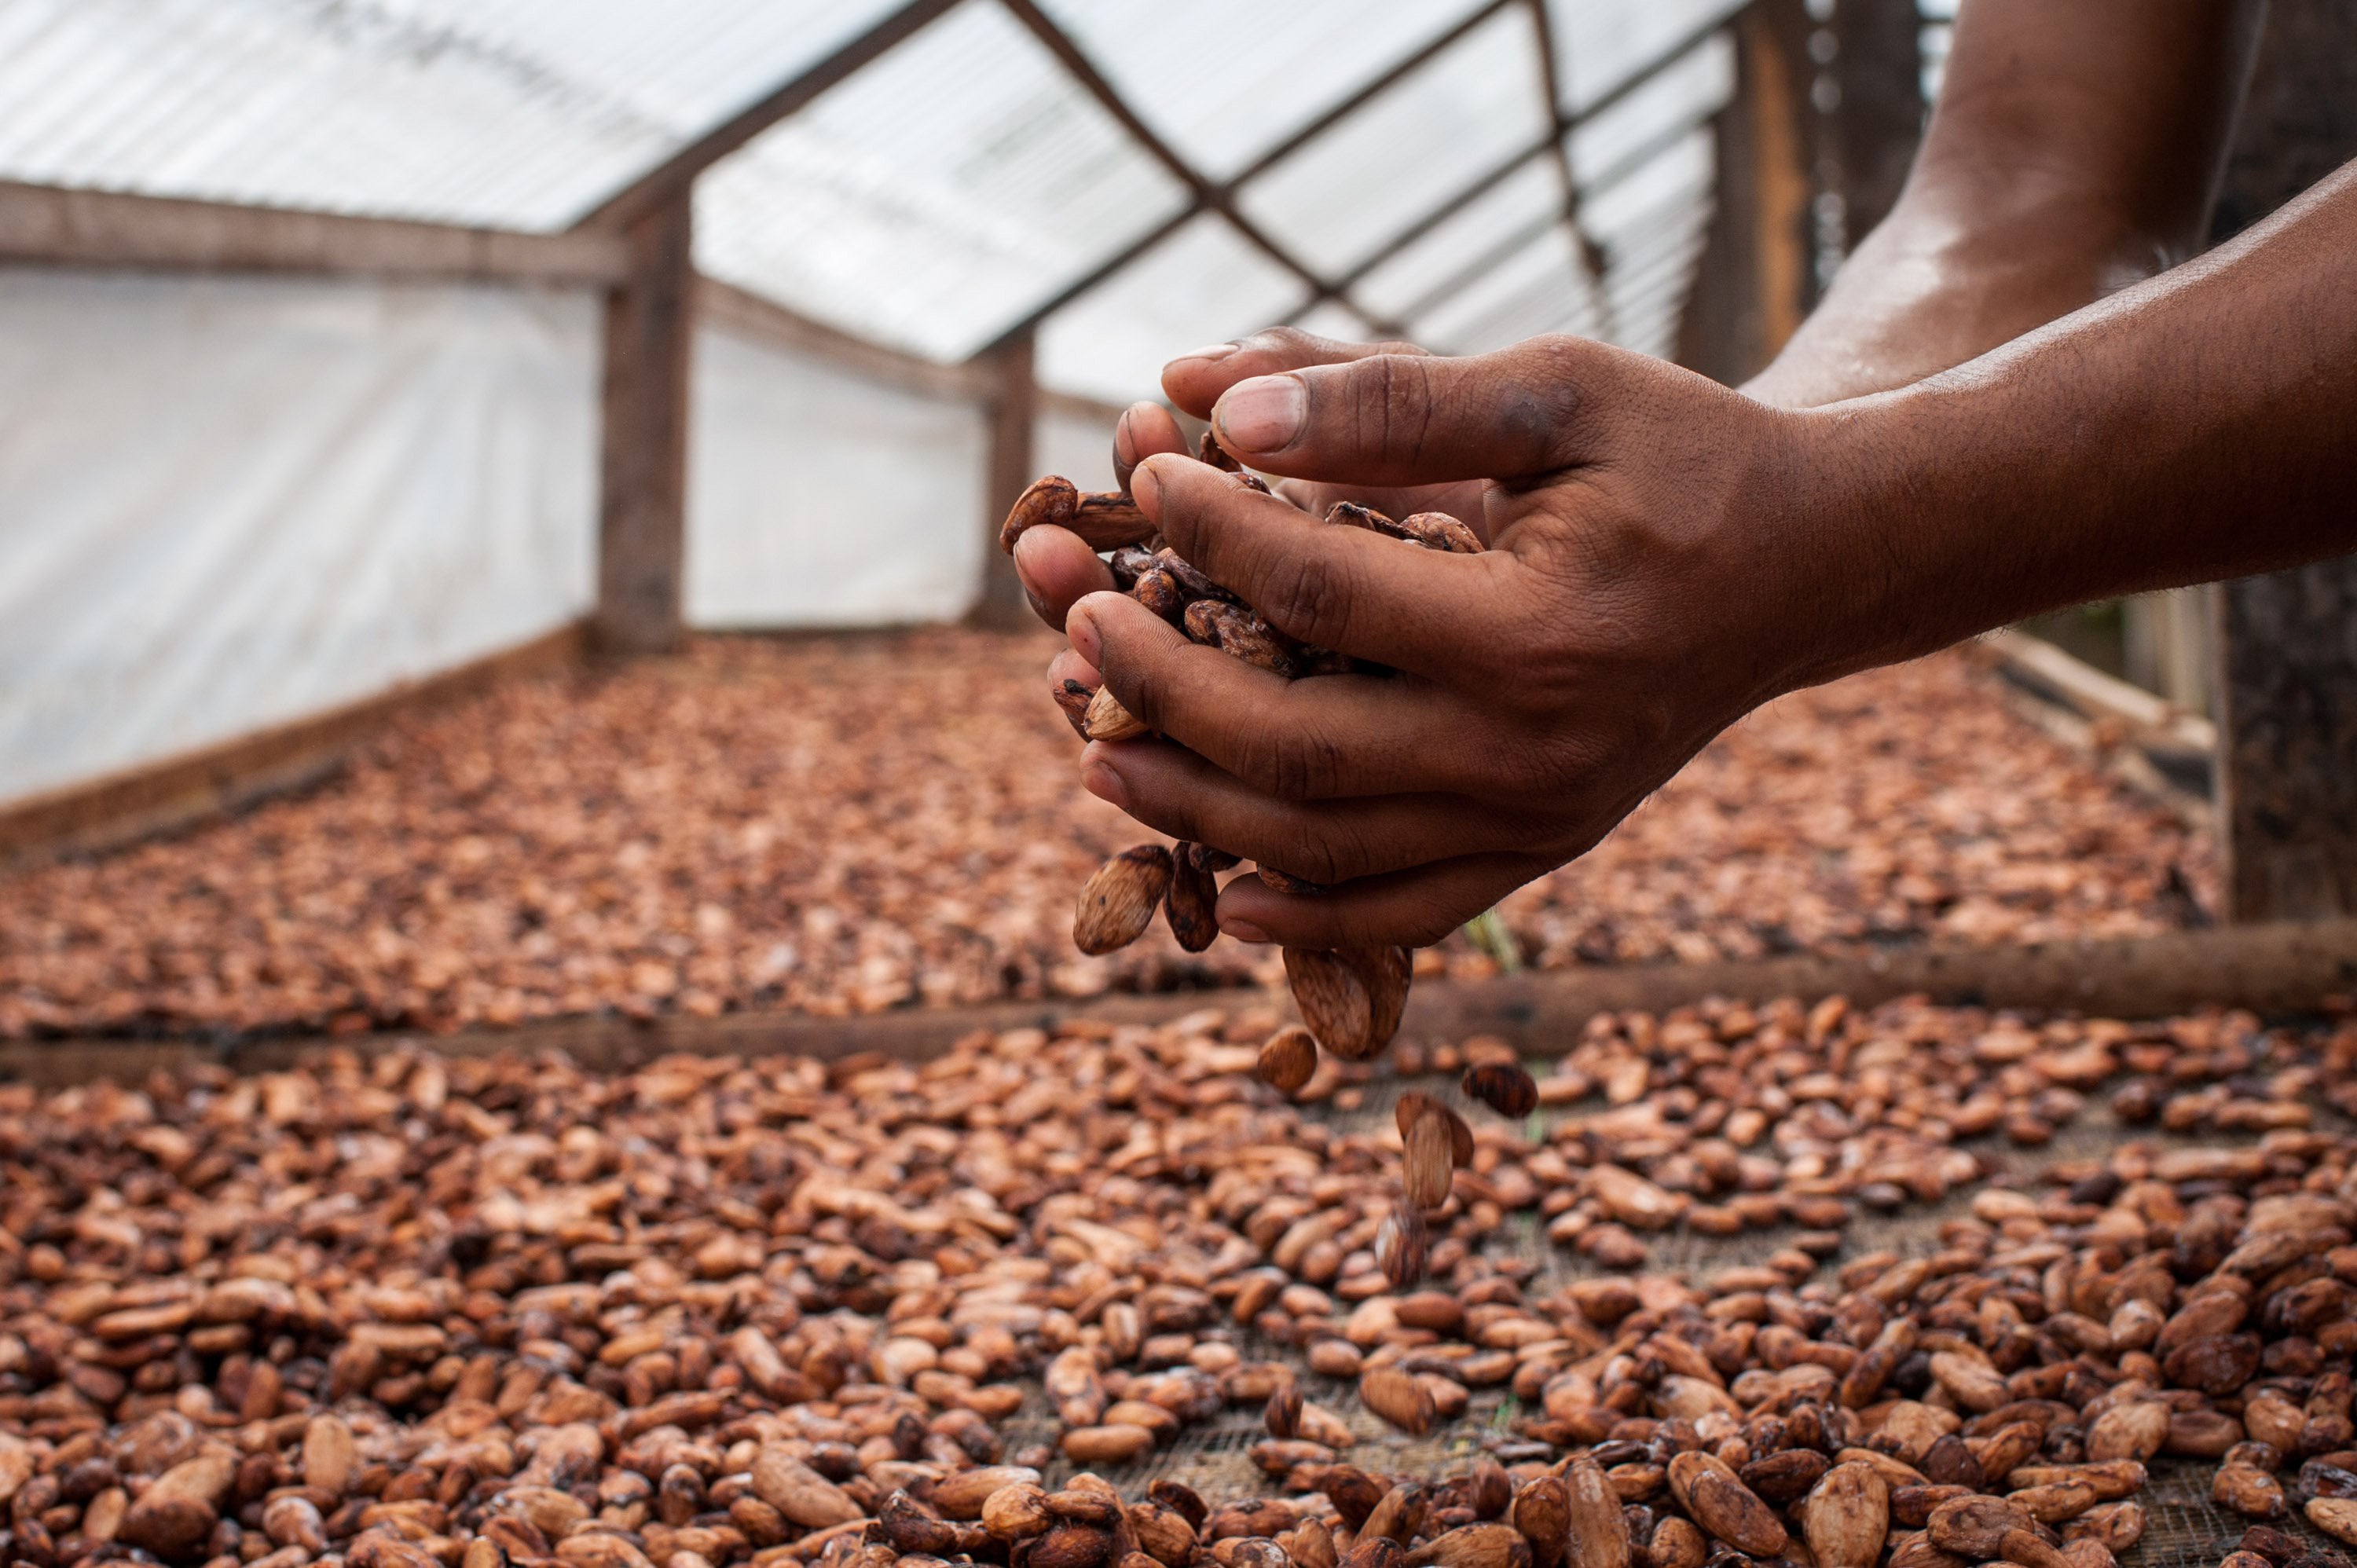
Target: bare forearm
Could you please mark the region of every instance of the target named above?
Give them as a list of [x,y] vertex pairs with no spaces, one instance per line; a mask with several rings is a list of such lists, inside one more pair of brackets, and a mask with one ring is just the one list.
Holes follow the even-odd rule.
[[2357,548],[2357,164],[2233,243],[1956,369],[1905,390],[1794,416],[1824,479],[1830,529],[1808,533],[1832,560],[1879,564],[1848,573],[1841,603],[1823,607],[1862,633],[1823,673],[1918,652],[2038,610],[2112,595],[2247,574]]
[[1745,390],[1783,406],[1812,406],[1904,385],[1954,365],[2193,254],[2200,249],[2265,5],[2257,0],[1969,0],[1960,14],[1945,81],[1916,165],[1895,210],[1858,248],[1815,313],[1770,368]]

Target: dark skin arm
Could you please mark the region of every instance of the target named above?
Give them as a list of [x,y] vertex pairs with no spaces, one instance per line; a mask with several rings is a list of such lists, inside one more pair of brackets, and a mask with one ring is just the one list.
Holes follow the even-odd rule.
[[[2253,571],[2357,544],[2357,192],[2348,171],[2220,253],[2125,290],[1944,375],[1909,380],[2006,321],[1969,320],[1932,349],[1902,328],[1947,287],[1857,288],[1768,374],[1791,403],[1899,381],[1901,389],[1810,411],[1777,410],[1657,362],[1572,339],[1544,339],[1471,360],[1369,352],[1352,359],[1283,336],[1171,368],[1180,402],[1215,387],[1214,428],[1254,467],[1308,482],[1476,486],[1490,553],[1438,557],[1354,531],[1325,529],[1195,463],[1147,456],[1135,490],[1178,550],[1297,636],[1395,665],[1399,680],[1327,677],[1288,684],[1196,646],[1121,596],[1093,593],[1072,607],[1064,670],[1103,680],[1168,739],[1088,748],[1085,782],[1151,825],[1340,886],[1324,897],[1290,897],[1243,878],[1222,897],[1222,926],[1239,937],[1314,947],[1433,940],[1514,886],[1582,852],[1729,721],[1777,693],[1928,650],[2027,613],[2086,597]],[[2138,206],[2139,181],[2115,176],[2111,189],[2137,233],[2199,230],[2182,199]],[[1038,568],[1076,566],[1051,539],[1021,564],[1053,619],[1063,607]],[[1948,98],[1941,158],[1969,153],[1971,116]],[[2105,289],[2110,242],[2080,251],[2083,291]],[[1921,238],[1942,209],[1929,194],[1892,220]],[[2025,312],[2061,273],[2023,267]],[[2204,209],[2222,124],[2199,145]],[[2237,22],[2240,7],[2187,4],[2175,9]],[[2069,231],[2117,236],[2110,218]]]
[[1839,273],[1825,299],[1771,366],[1744,390],[1769,402],[1805,407],[1901,386],[1955,365],[2120,288],[2190,259],[2203,248],[2235,116],[2264,21],[2265,0],[1974,0],[1960,9],[1938,103],[1900,200]]

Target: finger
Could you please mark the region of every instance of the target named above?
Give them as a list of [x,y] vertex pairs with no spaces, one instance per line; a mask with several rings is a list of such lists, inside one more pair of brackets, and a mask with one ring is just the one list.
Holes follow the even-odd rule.
[[1118,489],[1127,491],[1136,465],[1147,456],[1163,453],[1185,455],[1190,448],[1174,416],[1162,404],[1140,401],[1125,411],[1116,424],[1114,446],[1114,469]]
[[1098,670],[1121,703],[1147,725],[1192,750],[1264,794],[1296,800],[1421,792],[1494,792],[1505,743],[1490,740],[1437,688],[1406,680],[1340,675],[1290,681],[1188,639],[1164,620],[1125,595],[1094,595],[1075,607],[1068,626],[1074,650]]
[[1066,681],[1076,682],[1092,691],[1103,684],[1103,677],[1096,668],[1077,651],[1068,648],[1057,654],[1051,660],[1047,671],[1050,691],[1060,691]]
[[1157,456],[1141,467],[1133,481],[1135,499],[1179,555],[1246,602],[1280,630],[1306,644],[1332,649],[1438,679],[1462,677],[1477,656],[1468,640],[1511,605],[1523,564],[1510,553],[1459,554],[1430,551],[1362,529],[1314,522],[1286,501],[1256,493],[1206,465]]
[[1069,648],[1058,653],[1047,669],[1047,682],[1049,697],[1073,731],[1086,742],[1085,714],[1103,679],[1095,669]]
[[1290,327],[1278,327],[1231,343],[1201,349],[1167,362],[1163,374],[1164,390],[1180,408],[1199,418],[1208,417],[1223,392],[1242,380],[1275,374],[1307,366],[1340,364],[1379,354],[1422,355],[1425,349],[1405,342],[1356,343],[1321,338]]
[[1063,631],[1071,606],[1089,594],[1111,590],[1116,585],[1110,568],[1078,534],[1058,526],[1041,525],[1026,530],[1016,541],[1012,557],[1029,605],[1052,629]]
[[1381,355],[1237,381],[1222,393],[1211,416],[1219,441],[1251,467],[1290,477],[1379,486],[1409,486],[1483,478],[1523,479],[1570,467],[1597,445],[1592,430],[1600,410],[1618,402],[1630,376],[1622,350],[1575,338],[1551,336],[1482,356]]
[[1420,947],[1435,944],[1514,889],[1553,868],[1544,858],[1512,853],[1470,855],[1342,885],[1318,895],[1281,894],[1250,874],[1229,881],[1217,906],[1221,929],[1237,940],[1319,950],[1388,945]]
[[1082,786],[1141,822],[1178,839],[1203,843],[1320,884],[1340,883],[1476,853],[1527,846],[1531,837],[1525,826],[1458,796],[1431,794],[1379,796],[1305,803],[1278,799],[1254,790],[1192,751],[1167,741],[1140,741],[1112,746],[1092,745],[1082,756]]
[[1310,515],[1323,519],[1335,501],[1346,501],[1371,508],[1396,519],[1436,510],[1455,518],[1488,542],[1490,534],[1486,499],[1492,487],[1485,480],[1406,488],[1379,488],[1284,478],[1272,484],[1272,492]]

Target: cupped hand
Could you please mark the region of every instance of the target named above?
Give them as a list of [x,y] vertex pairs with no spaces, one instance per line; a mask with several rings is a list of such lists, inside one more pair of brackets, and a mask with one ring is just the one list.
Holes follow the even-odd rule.
[[[1206,420],[1222,393],[1240,381],[1312,366],[1339,364],[1385,354],[1423,355],[1424,349],[1405,343],[1353,344],[1323,338],[1293,328],[1280,328],[1174,359],[1164,370],[1164,389],[1178,408]],[[1032,607],[1053,629],[1063,630],[1071,607],[1085,595],[1114,586],[1110,572],[1082,539],[1068,530],[1043,527],[1028,530],[1014,551],[1016,567]],[[1379,487],[1284,478],[1274,486],[1276,494],[1313,516],[1322,517],[1335,500],[1351,500],[1398,518],[1427,511],[1447,511],[1479,530],[1483,525],[1480,485],[1464,482],[1415,487]],[[1189,455],[1193,450],[1169,408],[1143,401],[1124,411],[1114,431],[1114,465],[1116,483],[1126,490],[1139,464],[1154,455]]]
[[1199,644],[1105,583],[1071,602],[1062,674],[1103,682],[1159,736],[1086,748],[1084,785],[1148,825],[1329,886],[1322,895],[1282,894],[1246,875],[1222,892],[1220,924],[1234,937],[1313,948],[1433,942],[1517,886],[1581,854],[1729,722],[1769,696],[1831,672],[1822,629],[1856,561],[1835,560],[1797,499],[1807,467],[1795,420],[1665,363],[1576,338],[1552,338],[1473,359],[1379,352],[1262,372],[1253,346],[1167,374],[1175,396],[1221,387],[1210,413],[1220,442],[1252,468],[1316,486],[1351,482],[1396,493],[1450,487],[1480,501],[1474,520],[1492,548],[1480,554],[1447,554],[1318,519],[1162,446],[1138,454],[1131,489],[1175,550],[1293,638],[1391,667],[1396,675],[1326,675],[1290,682]]

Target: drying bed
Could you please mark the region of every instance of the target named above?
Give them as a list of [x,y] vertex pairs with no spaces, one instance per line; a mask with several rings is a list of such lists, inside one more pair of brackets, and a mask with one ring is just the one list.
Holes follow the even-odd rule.
[[[2119,1540],[2119,1502],[2044,1497],[2058,1533],[2097,1520],[2129,1563],[2207,1563],[2238,1521],[2203,1498],[2222,1438],[2269,1434],[2276,1491],[2335,1487],[2328,1461],[2348,1446],[2355,1144],[2339,1131],[2357,1095],[2357,1024],[2329,1017],[2277,1028],[2232,1012],[2137,1024],[2020,1017],[1903,1002],[1863,1011],[1835,1000],[1598,1016],[1540,1076],[1540,1110],[1512,1123],[1460,1101],[1472,1136],[1415,1279],[1386,1279],[1374,1242],[1401,1203],[1394,1104],[1407,1089],[1448,1099],[1457,1069],[1501,1058],[1495,1040],[1405,1041],[1378,1069],[1329,1063],[1289,1105],[1249,1073],[1274,1014],[1207,1010],[1155,1028],[1090,1021],[974,1036],[933,1061],[670,1058],[624,1075],[588,1074],[553,1054],[447,1060],[408,1047],[242,1078],[209,1068],[54,1091],[0,1090],[0,1468],[16,1558],[48,1568],[145,1554],[191,1565],[677,1568],[920,1555],[864,1536],[942,1530],[1026,1467],[1054,1487],[1092,1469],[1128,1497],[1178,1480],[1216,1506],[1255,1563],[1313,1565],[1368,1487],[1431,1483],[1434,1531],[1491,1484],[1530,1487],[1569,1456],[1607,1455],[1663,1568],[1674,1506],[1642,1455],[1826,1458],[1774,1444],[1760,1420],[1807,1422],[1846,1465],[2067,1466],[2122,1440],[2143,1444],[2142,1541]],[[2249,1304],[2250,1330],[2207,1316],[2227,1286]],[[1306,1398],[1273,1437],[1265,1406],[1289,1387]],[[1893,1509],[1945,1500],[1892,1484]]]
[[[831,1014],[1271,981],[1273,957],[1226,940],[1189,956],[1161,933],[1108,959],[1082,958],[1069,940],[1072,897],[1092,867],[1140,832],[1075,784],[1074,740],[1043,691],[1049,639],[938,631],[792,640],[703,639],[683,658],[518,681],[451,711],[404,720],[325,786],[165,840],[0,874],[0,1036],[255,1034],[490,1026],[595,1015],[705,1016],[738,1010]],[[1521,958],[1544,967],[2147,934],[2200,922],[2215,876],[2208,839],[2016,715],[1988,674],[1947,655],[1790,696],[1730,731],[1589,855],[1509,899],[1504,911]],[[1479,976],[1495,965],[1459,937],[1424,957],[1424,972]]]

